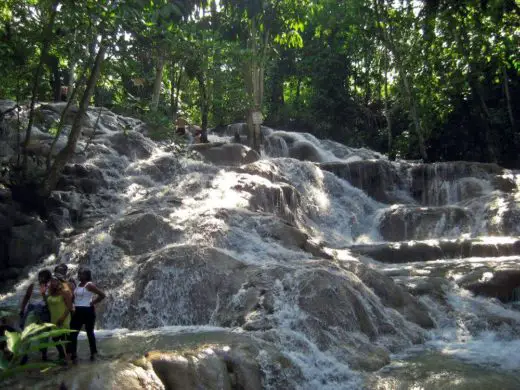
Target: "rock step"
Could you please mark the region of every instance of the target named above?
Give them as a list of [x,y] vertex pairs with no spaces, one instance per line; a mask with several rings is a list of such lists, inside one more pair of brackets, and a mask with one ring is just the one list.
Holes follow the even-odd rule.
[[488,239],[470,239],[448,240],[406,241],[373,244],[353,245],[348,248],[353,252],[362,255],[370,257],[378,261],[386,263],[404,263],[454,258],[507,256],[520,255],[520,238],[516,237],[495,237]]

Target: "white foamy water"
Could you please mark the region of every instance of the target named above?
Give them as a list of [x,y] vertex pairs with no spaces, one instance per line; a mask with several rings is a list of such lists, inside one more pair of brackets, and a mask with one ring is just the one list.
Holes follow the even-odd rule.
[[[352,148],[306,134],[266,130],[266,137],[277,144],[272,156],[264,153],[262,160],[244,167],[219,167],[196,160],[175,157],[165,148],[154,147],[149,157],[136,160],[116,153],[108,137],[120,131],[121,124],[139,126],[128,118],[101,121],[100,133],[89,149],[84,163],[100,170],[106,183],[96,195],[80,195],[87,206],[84,213],[91,226],[64,241],[58,257],[45,259],[42,266],[53,267],[56,262],[67,262],[73,270],[86,263],[93,270],[96,282],[110,295],[99,314],[100,340],[165,337],[223,331],[244,334],[273,345],[302,372],[295,389],[357,389],[362,387],[361,375],[351,368],[352,355],[367,353],[376,360],[386,353],[399,353],[422,340],[419,349],[434,349],[450,357],[507,370],[520,369],[519,335],[520,317],[518,311],[486,298],[476,298],[453,284],[468,272],[482,266],[516,265],[518,257],[468,258],[462,266],[457,259],[440,259],[424,263],[386,264],[366,260],[367,266],[392,276],[406,288],[414,287],[409,277],[450,279],[442,302],[432,292],[421,297],[437,327],[427,332],[405,319],[398,309],[382,303],[390,296],[377,296],[360,278],[340,267],[342,263],[356,264],[361,260],[345,249],[354,244],[372,244],[390,241],[432,240],[477,237],[483,234],[505,238],[490,238],[501,245],[515,242],[516,194],[499,191],[494,185],[492,174],[479,168],[455,171],[451,165],[439,165],[418,174],[419,164],[394,163],[369,150]],[[0,297],[2,304],[17,304],[42,263],[12,290]],[[267,374],[265,388],[276,388],[279,367],[273,367],[267,352],[260,352],[256,359]],[[359,174],[359,179],[348,181],[316,163],[343,164],[348,175]],[[379,159],[388,169],[371,176],[364,169],[363,161]],[[383,181],[378,200],[368,194]],[[383,197],[398,194],[399,204],[388,203]],[[314,161],[299,161],[297,153]],[[209,139],[228,140],[225,135]],[[350,163],[356,163],[356,171],[350,170]]]

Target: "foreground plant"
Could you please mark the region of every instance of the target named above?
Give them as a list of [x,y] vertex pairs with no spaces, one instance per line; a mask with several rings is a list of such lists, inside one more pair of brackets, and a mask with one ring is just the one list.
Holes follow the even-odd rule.
[[24,357],[43,348],[47,348],[65,344],[67,341],[63,340],[57,341],[48,341],[49,338],[57,338],[70,333],[71,329],[59,329],[54,324],[47,323],[43,324],[30,324],[21,332],[12,332],[6,331],[5,336],[0,338],[0,342],[5,342],[6,346],[0,356],[0,380],[8,378],[18,373],[34,369],[38,369],[43,372],[55,366],[55,363],[47,362],[42,362],[22,364]]

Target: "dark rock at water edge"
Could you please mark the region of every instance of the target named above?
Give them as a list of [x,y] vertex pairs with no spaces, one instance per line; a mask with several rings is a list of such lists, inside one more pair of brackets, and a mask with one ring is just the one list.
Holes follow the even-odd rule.
[[515,290],[520,288],[520,265],[514,269],[500,269],[496,270],[483,267],[479,270],[473,272],[468,275],[462,280],[458,281],[459,286],[471,291],[476,294],[499,299],[501,302],[510,302],[514,300],[518,300]]
[[405,263],[420,262],[440,259],[457,258],[520,255],[520,240],[505,242],[487,242],[476,239],[464,239],[460,240],[440,240],[433,242],[428,241],[392,242],[377,244],[368,244],[354,245],[350,247],[353,252],[370,257],[378,261],[385,263]]

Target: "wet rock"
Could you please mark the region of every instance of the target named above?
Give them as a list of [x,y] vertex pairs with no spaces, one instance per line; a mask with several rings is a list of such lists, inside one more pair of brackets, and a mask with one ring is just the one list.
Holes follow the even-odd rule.
[[72,225],[72,220],[71,222],[70,214],[68,209],[64,207],[58,207],[52,210],[51,210],[48,216],[48,224],[59,236],[63,236],[72,233],[74,229]]
[[504,192],[509,193],[513,192],[517,190],[517,185],[513,177],[508,175],[497,175],[492,179],[492,183],[493,187],[500,191]]
[[8,262],[9,266],[19,268],[34,264],[44,256],[57,252],[59,244],[55,236],[46,229],[44,223],[40,221],[36,221],[29,225],[15,226],[11,228],[11,238],[9,242]]
[[[147,354],[146,358],[150,361],[154,371],[165,385],[169,389],[214,389],[231,390],[231,379],[226,369],[226,364],[208,349],[207,351],[201,351],[193,355],[187,354],[186,355],[180,354],[154,352]],[[260,390],[261,386],[255,388]]]
[[440,247],[434,244],[421,242],[401,242],[399,243],[389,243],[370,245],[356,245],[349,247],[353,252],[367,256],[384,263],[404,263],[422,261],[426,261],[435,259],[444,258],[444,253]]
[[133,167],[127,172],[134,174],[145,174],[150,176],[154,181],[159,182],[167,180],[167,181],[171,181],[175,176],[182,168],[180,163],[178,159],[172,156],[161,156],[150,161],[140,162],[137,167]]
[[127,133],[117,133],[109,137],[113,147],[118,153],[127,157],[131,160],[142,159],[150,157],[156,145],[149,139],[145,137],[139,132],[132,131]]
[[[215,248],[200,248],[192,246],[180,246],[166,249],[143,259],[138,272],[139,278],[136,282],[136,287],[131,299],[131,305],[124,326],[143,328],[155,327],[163,325],[204,325],[210,322],[217,307],[223,307],[240,287],[244,280],[245,264]],[[163,303],[160,307],[154,304],[157,295],[163,297]],[[149,302],[145,309],[142,305]]]
[[264,143],[264,147],[265,153],[271,157],[289,157],[289,149],[286,142],[284,138],[274,134],[266,139]]
[[238,388],[244,389],[259,390],[263,389],[262,382],[262,374],[259,364],[255,361],[255,357],[246,352],[241,353],[235,348],[216,346],[208,346],[207,348],[196,351],[187,351],[183,353],[166,353],[154,352],[147,354],[146,359],[150,361],[154,371],[167,388],[192,390],[199,389],[231,390]]
[[362,280],[364,284],[373,290],[375,294],[379,297],[385,306],[392,307],[398,311],[409,321],[415,323],[424,328],[430,328],[434,327],[434,323],[428,313],[428,309],[415,298],[407,292],[401,287],[394,283],[392,279],[368,267],[361,263],[350,262],[346,262],[341,264],[355,274]]
[[324,161],[318,150],[312,143],[308,142],[300,141],[289,147],[289,157],[291,157],[303,161],[320,162]]
[[455,206],[446,206],[442,207],[401,207],[388,209],[380,221],[379,230],[384,239],[390,241],[420,240],[424,239],[451,236],[459,236],[464,233],[470,233],[473,221],[472,215],[468,211],[461,207]]
[[[520,267],[515,269],[497,270],[489,270],[485,268],[474,272],[462,280],[458,281],[459,285],[471,291],[476,294],[496,298],[503,302],[511,302],[515,296],[514,290],[520,287]],[[478,277],[478,280],[474,280]]]
[[217,165],[229,165],[234,166],[252,163],[260,159],[260,157],[257,152],[246,146],[241,144],[210,144],[198,144],[190,145],[188,149],[196,151],[202,155],[205,160]]
[[370,196],[378,201],[386,203],[392,203],[402,200],[395,191],[396,188],[400,188],[404,186],[401,180],[399,173],[390,161],[383,160],[360,160],[362,161],[321,163],[319,166],[323,169],[333,173],[337,176],[348,181],[354,186],[364,191]]
[[107,188],[107,183],[100,169],[95,166],[77,163],[66,165],[64,169],[63,174],[58,183],[58,189],[65,191],[80,191],[87,194],[93,194],[98,192],[102,188]]
[[15,157],[15,152],[13,148],[10,146],[8,142],[4,141],[0,141],[0,162],[8,162],[14,155]]
[[[73,190],[68,191],[53,191],[48,199],[46,199],[45,204],[46,214],[52,214],[53,211],[59,208],[65,208],[69,211],[70,220],[75,223],[79,222],[82,219],[84,211],[84,203],[82,198],[79,193],[78,193]],[[58,212],[59,215],[61,212]]]
[[446,300],[446,292],[449,291],[451,282],[443,277],[410,277],[408,278],[400,278],[399,285],[400,285],[414,296],[428,296],[433,297],[443,302]]
[[16,107],[16,102],[9,100],[0,99],[0,114],[2,114],[8,111],[14,109],[12,108]]
[[138,255],[156,250],[165,246],[176,242],[180,236],[181,232],[174,229],[158,215],[150,213],[140,213],[122,217],[113,227],[111,234],[114,239],[114,244],[124,249],[126,253]]
[[240,341],[231,340],[225,344],[211,344],[194,348],[185,349],[177,352],[167,352],[153,351],[146,354],[145,358],[167,389],[184,389],[189,390],[208,389],[223,390],[244,389],[259,390],[267,388],[294,389],[301,377],[301,372],[291,361],[270,344],[263,342],[249,341],[245,338]]
[[370,257],[376,260],[386,263],[399,263],[418,262],[449,258],[481,257],[496,256],[511,256],[520,254],[520,240],[511,240],[502,242],[486,241],[482,241],[478,239],[468,239],[466,240],[447,240],[425,241],[398,242],[378,244],[373,244],[354,245],[350,247],[353,252]]
[[109,389],[142,390],[168,390],[154,372],[152,368],[145,365],[131,361],[127,356],[125,359],[102,360],[92,363],[75,365],[65,370],[58,370],[49,375],[33,373],[22,378],[15,379],[9,388],[15,390],[20,390],[30,388],[36,389],[69,390],[76,389],[80,390]]
[[416,164],[410,169],[411,185],[410,191],[413,197],[423,205],[429,205],[440,206],[448,203],[453,203],[480,196],[490,187],[490,181],[496,175],[501,175],[504,169],[495,164],[480,163],[474,162],[457,161],[455,162],[446,162],[431,164]]

